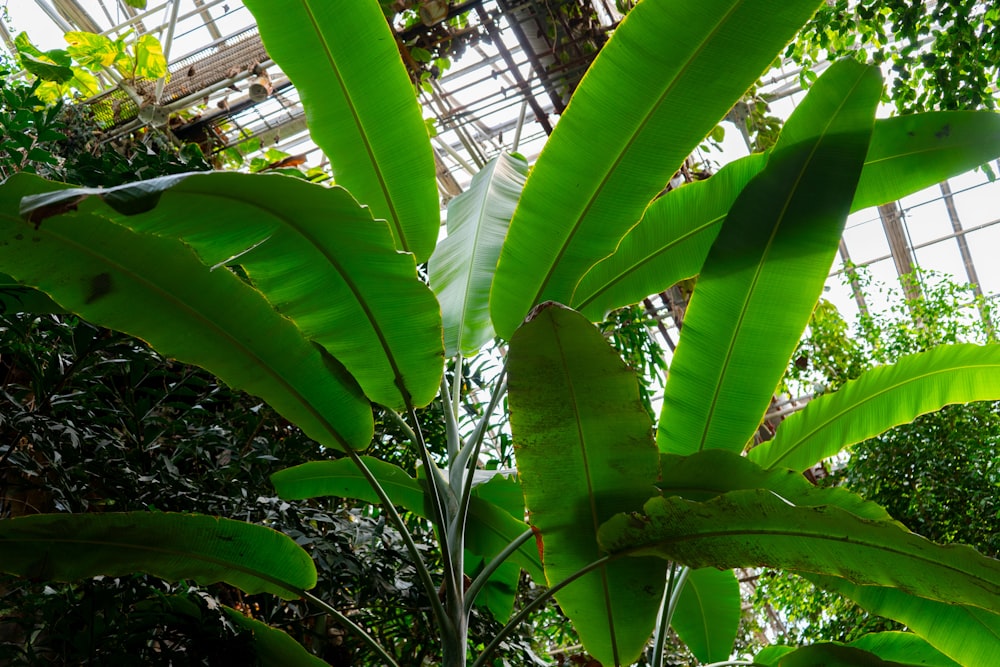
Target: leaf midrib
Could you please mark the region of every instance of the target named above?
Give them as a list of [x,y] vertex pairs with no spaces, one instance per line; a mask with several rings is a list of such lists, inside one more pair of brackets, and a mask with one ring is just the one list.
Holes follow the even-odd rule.
[[[405,377],[400,368],[395,355],[367,300],[364,296],[359,286],[342,264],[338,261],[314,235],[306,231],[293,217],[285,216],[281,210],[255,201],[251,206],[263,212],[276,221],[279,229],[283,227],[298,235],[307,244],[323,257],[348,288],[367,319],[370,328],[377,338],[383,354],[389,364],[393,374],[394,384],[406,406],[410,406],[412,399],[406,387]],[[189,195],[227,202],[234,202],[244,205],[249,205],[245,201],[227,192],[209,192],[194,189],[187,191]],[[171,188],[163,191],[163,196],[168,196],[173,192],[184,192],[184,185],[178,182],[176,191]],[[372,219],[371,224],[379,224],[378,220]],[[122,222],[127,226],[127,218]],[[252,270],[247,273],[252,275]]]
[[357,108],[334,57],[330,45],[321,29],[310,4],[310,0],[301,0],[301,4],[322,47],[323,52],[343,94],[355,125],[361,138],[384,198],[390,212],[392,225],[396,230],[402,249],[407,252],[412,252],[409,246],[394,202],[390,194],[388,185],[376,157],[374,148],[369,140]]
[[312,415],[345,450],[350,449],[350,445],[334,426],[282,375],[275,370],[238,338],[206,316],[199,310],[178,299],[170,292],[112,259],[106,255],[54,231],[50,225],[45,232],[58,241],[92,257],[99,262],[120,272],[151,291],[159,295],[169,304],[173,304],[179,311],[188,313],[189,317],[213,330],[221,338],[230,342],[233,349],[241,351],[245,357],[249,358],[252,364],[274,380],[281,386]]
[[742,5],[744,0],[737,0],[726,14],[722,16],[684,64],[680,67],[668,86],[664,90],[619,152],[613,163],[607,170],[594,191],[589,197],[585,207],[577,217],[565,241],[554,258],[531,302],[536,303],[544,292],[561,260],[565,254],[587,216],[618,167],[665,100],[674,90],[692,67],[692,62],[696,61],[715,36]]
[[773,249],[776,236],[784,224],[788,208],[797,195],[802,180],[809,169],[819,148],[824,142],[832,126],[857,88],[864,80],[868,70],[862,70],[851,88],[841,99],[834,113],[830,115],[821,132],[817,134],[807,157],[798,173],[778,216],[778,222],[773,228],[757,266],[752,280],[745,293],[739,316],[737,320],[733,335],[729,340],[718,380],[714,385],[713,391],[699,441],[698,451],[703,451],[713,422],[713,415],[718,406],[724,383],[743,323],[746,317],[750,302],[759,282],[769,255]]
[[[827,419],[821,421],[813,428],[807,431],[789,445],[785,451],[770,464],[768,468],[773,468],[798,449],[803,448],[808,440],[816,437],[819,432],[826,429],[834,422],[888,393],[910,384],[922,381],[935,376],[954,372],[973,371],[979,369],[1000,369],[1000,363],[992,363],[990,364],[965,364],[959,367],[952,367],[931,371],[890,384],[862,400],[848,404]],[[772,446],[776,448],[779,443],[777,439]]]

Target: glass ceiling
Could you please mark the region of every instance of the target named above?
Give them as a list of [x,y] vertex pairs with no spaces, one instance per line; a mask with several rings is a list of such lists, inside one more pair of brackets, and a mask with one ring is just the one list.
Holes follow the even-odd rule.
[[[309,139],[296,91],[262,50],[252,17],[240,0],[150,0],[147,11],[131,9],[121,0],[21,0],[6,3],[11,20],[1,35],[10,50],[13,35],[25,30],[41,49],[64,47],[64,31],[81,29],[111,35],[154,33],[164,45],[172,75],[153,106],[163,110],[163,116],[138,117],[137,109],[151,92],[138,91],[131,99],[110,80],[104,81],[107,136],[128,132],[148,121],[159,124],[172,114],[181,119],[162,129],[189,140],[211,139],[215,152],[259,136],[263,146],[305,156],[307,168],[326,164],[324,156]],[[547,61],[540,31],[528,30],[534,0],[482,0],[457,4],[470,7],[466,29],[479,35],[420,98],[427,118],[433,119],[438,135],[433,138],[443,205],[467,186],[473,173],[497,152],[516,149],[531,160],[538,154],[562,104],[566,81],[576,80],[587,66],[586,52],[561,64]],[[845,260],[867,267],[874,279],[895,286],[898,274],[919,267],[951,274],[960,282],[977,283],[982,293],[993,299],[1000,293],[1000,265],[993,254],[1000,246],[1000,182],[992,184],[982,171],[972,172],[910,196],[896,204],[861,211],[849,217],[839,257],[832,269],[826,295],[849,319],[872,305],[873,294],[855,294],[841,277]],[[777,71],[762,92],[772,96],[771,114],[786,118],[802,95],[795,72]],[[704,156],[722,164],[749,151],[743,138],[732,124],[728,124],[722,152]],[[611,30],[619,18],[610,0],[591,0],[605,32]],[[271,92],[262,98],[249,96],[250,86],[264,68],[270,77]],[[671,305],[658,296],[648,303],[662,315],[671,313]],[[99,110],[100,98],[91,101]],[[1000,160],[993,169],[1000,174]]]

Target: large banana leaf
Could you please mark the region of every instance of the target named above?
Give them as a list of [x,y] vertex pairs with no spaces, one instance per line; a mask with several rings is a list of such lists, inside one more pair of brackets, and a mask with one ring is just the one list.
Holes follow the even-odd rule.
[[[349,459],[344,458],[333,461],[308,462],[276,473],[270,477],[280,497],[291,500],[330,496],[356,499],[378,504],[379,498],[359,469]],[[476,557],[469,560],[467,564],[474,568],[484,559],[488,562],[529,527],[511,512],[493,502],[498,497],[489,483],[476,486],[470,499],[469,520],[466,527],[468,546]],[[431,518],[430,500],[423,485],[397,466],[369,457],[362,457],[362,460],[396,504],[423,518]],[[524,568],[537,582],[544,579],[537,549],[531,544],[525,544],[510,557],[514,564]],[[497,572],[497,585],[509,588],[512,576],[516,583],[517,573],[508,568]],[[523,517],[523,504],[519,512]]]
[[97,324],[126,332],[147,341],[164,355],[204,367],[232,386],[260,396],[314,439],[330,447],[365,447],[373,434],[372,410],[354,381],[337,362],[308,342],[291,322],[273,310],[259,294],[228,270],[210,271],[191,250],[178,241],[133,232],[97,216],[85,214],[55,216],[34,227],[18,217],[18,203],[24,194],[52,187],[40,179],[27,175],[11,177],[0,189],[0,267],[20,281],[50,294],[61,306]]
[[754,664],[763,667],[961,667],[956,663],[935,649],[919,637],[910,633],[886,632],[865,635],[849,644],[825,642],[799,648],[788,646],[769,646],[755,656]]
[[984,346],[961,344],[944,346],[903,358],[894,365],[872,369],[834,393],[821,396],[782,423],[774,439],[751,450],[749,458],[764,467],[783,467],[801,471],[853,444],[875,436],[899,424],[908,423],[920,415],[937,410],[948,404],[1000,399],[1000,345]]
[[440,313],[434,295],[419,279],[413,257],[396,251],[384,222],[377,221],[342,188],[328,188],[278,174],[264,175],[214,172],[163,177],[107,189],[72,189],[25,198],[21,212],[37,223],[71,203],[80,210],[101,213],[134,230],[180,239],[195,249],[205,264],[214,268],[227,263],[239,264],[277,310],[295,322],[307,337],[321,344],[352,373],[370,399],[398,410],[409,404],[426,405],[436,396],[443,368]]
[[740,451],[756,429],[827,278],[867,149],[881,88],[879,70],[845,59],[833,65],[803,100],[799,113],[787,123],[766,168],[741,192],[709,253],[685,318],[684,329],[666,385],[657,439],[661,451],[686,454],[712,447]]
[[[597,527],[617,512],[637,510],[653,491],[658,471],[657,452],[651,438],[651,422],[639,399],[637,379],[592,324],[575,312],[553,303],[538,307],[510,341],[508,361],[511,426],[520,478],[531,523],[540,538],[545,577],[554,586],[605,554],[597,541]],[[665,582],[666,564],[651,559],[608,563],[567,586],[555,596],[588,651],[605,665],[629,664],[638,657],[652,630]]]
[[621,513],[600,527],[600,544],[612,552],[628,551],[636,556],[655,555],[696,568],[710,566],[721,568],[764,566],[838,576],[863,586],[888,586],[930,599],[994,609],[1000,604],[1000,562],[983,556],[965,545],[940,546],[906,530],[896,522],[864,519],[834,506],[797,507],[769,490],[757,489],[731,492],[701,504],[674,497],[655,497],[646,503],[643,514]]
[[376,1],[331,0],[246,0],[245,4],[256,17],[268,53],[295,84],[304,106],[311,136],[329,157],[337,183],[349,189],[363,203],[371,207],[375,217],[387,220],[398,248],[414,253],[419,263],[427,260],[435,245],[440,222],[433,156],[425,124],[410,80],[400,57],[396,40]]
[[657,483],[665,496],[679,496],[687,500],[703,502],[728,492],[749,489],[766,489],[799,507],[835,506],[862,518],[880,521],[892,521],[890,515],[879,505],[841,487],[816,487],[795,471],[781,468],[765,469],[737,453],[724,450],[710,449],[685,457],[669,454],[661,454],[661,478]]
[[205,585],[223,581],[251,594],[268,592],[290,600],[316,585],[317,574],[310,556],[289,537],[266,527],[212,516],[170,513],[130,512],[93,514],[43,514],[0,521],[0,568],[4,572],[43,581],[71,581],[100,575],[115,576],[143,572],[172,581],[191,579]]
[[[766,154],[756,154],[733,161],[710,178],[675,190],[651,203],[642,219],[621,241],[614,254],[592,267],[577,285],[571,304],[593,320],[600,320],[612,309],[636,302],[675,283],[698,273],[730,207],[748,181],[766,166]],[[950,111],[919,114],[876,120],[868,152],[851,208],[852,212],[894,200],[974,168],[1000,154],[1000,114],[989,112],[962,112]]]
[[236,625],[251,633],[255,655],[259,667],[329,667],[329,663],[308,652],[302,645],[285,632],[249,617],[234,609],[225,606],[221,608],[228,619]]
[[490,289],[501,247],[528,173],[528,164],[524,159],[503,152],[487,164],[473,179],[470,188],[449,203],[447,221],[448,235],[436,248],[428,263],[429,280],[441,305],[444,328],[445,350],[447,357],[460,352],[471,356],[494,336],[488,305]]
[[731,655],[742,612],[739,584],[732,570],[721,571],[714,568],[703,568],[690,571],[677,604],[671,626],[699,661],[703,663],[722,662]]
[[941,652],[964,666],[992,665],[1000,653],[1000,614],[996,613],[997,605],[988,610],[973,606],[926,599],[892,587],[861,586],[837,577],[802,574],[805,578],[822,587],[848,597],[870,612],[900,621]]
[[681,0],[645,0],[632,10],[593,62],[531,172],[501,255],[491,298],[491,313],[497,333],[508,339],[533,305],[548,299],[568,303],[578,280],[593,264],[609,254],[689,154],[773,60],[779,50],[814,11],[818,3],[813,0],[717,0],[708,12],[702,5]]

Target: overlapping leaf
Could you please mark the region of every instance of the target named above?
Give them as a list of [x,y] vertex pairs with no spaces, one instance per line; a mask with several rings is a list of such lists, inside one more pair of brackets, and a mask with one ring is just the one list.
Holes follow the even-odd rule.
[[[658,473],[657,453],[651,439],[651,422],[639,399],[636,378],[593,326],[579,314],[556,304],[543,304],[512,337],[508,359],[511,424],[520,478],[531,523],[540,536],[546,580],[553,586],[605,554],[597,541],[597,527],[617,512],[638,509],[651,492]],[[628,664],[637,658],[652,631],[665,582],[666,564],[652,559],[612,562],[580,578],[555,595],[560,607],[571,620],[587,650],[604,664]]]
[[375,217],[387,220],[397,247],[413,253],[420,262],[426,261],[435,246],[440,224],[433,155],[423,118],[408,75],[400,57],[396,39],[376,2],[330,2],[326,0],[293,0],[277,3],[270,0],[246,0],[245,4],[256,17],[267,52],[294,83],[300,95],[312,137],[330,159],[337,183],[349,189],[362,203],[371,207]]
[[667,288],[680,280],[698,274],[711,247],[734,201],[749,181],[763,169],[767,161],[767,154],[756,154],[730,163],[709,179],[681,187],[654,201],[646,210],[640,222],[623,239],[614,253],[591,268],[583,277],[573,293],[572,303],[579,311],[593,320],[600,320],[613,308],[637,302],[649,295]]
[[446,356],[452,356],[459,352],[470,356],[495,336],[489,314],[489,293],[501,247],[528,172],[528,164],[521,158],[503,152],[487,164],[473,179],[469,189],[449,202],[447,221],[448,236],[438,244],[427,265],[430,283],[438,297],[442,310]]
[[27,223],[18,216],[18,204],[24,194],[52,189],[52,185],[32,176],[17,175],[0,187],[0,266],[23,284],[36,287],[53,297],[59,305],[99,325],[117,329],[146,340],[164,355],[207,368],[230,385],[266,399],[276,410],[321,443],[331,447],[366,447],[373,433],[372,410],[352,378],[338,364],[306,340],[294,324],[279,314],[254,290],[228,270],[210,271],[186,245],[174,240],[134,232],[92,214],[58,215],[38,224]]
[[848,597],[869,612],[898,620],[941,652],[963,665],[989,665],[1000,653],[1000,614],[996,613],[997,606],[987,609],[944,601],[931,600],[891,587],[858,585],[837,577],[802,574],[805,578],[822,587]]
[[862,518],[881,521],[892,521],[890,515],[879,505],[841,487],[816,487],[795,471],[781,468],[765,469],[737,453],[724,450],[709,449],[685,457],[669,454],[661,455],[661,478],[657,483],[665,496],[679,496],[687,500],[703,502],[728,492],[749,489],[766,489],[799,507],[835,506]]
[[897,425],[911,422],[916,416],[937,410],[948,404],[1000,399],[1000,345],[984,346],[961,344],[944,346],[904,358],[894,365],[872,369],[834,393],[821,396],[782,423],[775,438],[751,450],[749,458],[764,467],[783,467],[801,471],[853,444],[875,436]]
[[823,642],[799,648],[777,645],[768,647],[756,655],[753,663],[762,667],[873,667],[961,667],[914,634],[898,632],[886,632],[865,635],[849,644]]
[[205,585],[217,582],[225,582],[251,594],[266,592],[293,600],[316,584],[317,573],[310,556],[288,536],[265,527],[218,517],[190,514],[130,512],[90,514],[43,514],[0,521],[0,568],[3,572],[45,581],[72,581],[100,575],[115,576],[143,572],[172,581],[190,579]]
[[[305,499],[326,496],[350,498],[378,504],[379,498],[357,466],[348,459],[344,458],[333,461],[310,462],[275,473],[271,479],[280,497],[287,499]],[[475,555],[490,560],[527,529],[527,524],[510,512],[494,503],[495,497],[488,483],[476,487],[470,500],[468,531],[469,548],[475,548]],[[423,485],[397,466],[369,457],[362,457],[362,460],[396,504],[424,518],[431,518],[430,500]],[[538,581],[544,580],[538,553],[533,544],[525,544],[514,553],[510,559]],[[498,578],[508,586],[511,573],[509,568],[498,573]],[[469,564],[477,565],[474,558]]]
[[[593,320],[600,320],[612,309],[636,302],[698,272],[732,204],[748,181],[766,166],[766,154],[755,154],[732,162],[706,181],[699,181],[673,191],[651,203],[642,219],[622,240],[613,254],[590,269],[575,289],[571,304]],[[989,112],[964,112],[950,111],[910,115],[876,120],[868,152],[851,207],[852,212],[897,199],[974,168],[1000,154],[1000,114]]]
[[[321,344],[352,373],[371,400],[396,409],[429,403],[437,393],[443,366],[440,315],[434,295],[418,278],[413,257],[395,251],[388,229],[341,188],[324,188],[288,176],[217,173],[169,176],[107,189],[72,189],[25,199],[22,213],[38,224],[46,217],[72,208],[97,211],[132,229],[181,240],[193,247],[206,265],[239,264],[278,311],[295,322],[307,337]],[[100,199],[115,210],[99,205]]]
[[742,613],[742,607],[739,584],[732,570],[720,570],[713,568],[703,568],[690,571],[679,599],[671,625],[688,648],[701,663],[721,662],[728,658],[732,651]]
[[548,299],[568,303],[578,280],[595,263],[611,253],[624,235],[641,217],[646,205],[663,188],[677,168],[769,64],[776,54],[817,7],[813,0],[723,0],[712,5],[712,12],[697,4],[667,0],[645,0],[630,12],[590,67],[534,167],[513,220],[500,259],[491,298],[491,315],[498,334],[508,339],[532,306]]
[[881,80],[877,70],[847,59],[832,66],[801,103],[799,113],[787,123],[766,168],[739,195],[709,253],[685,319],[684,329],[667,381],[657,438],[661,451],[685,454],[708,448],[741,450],[756,428],[823,287],[838,244],[868,146],[876,106],[881,92]]
[[283,631],[251,618],[232,608],[223,606],[222,609],[228,619],[234,624],[250,632],[255,654],[259,667],[329,667],[329,663],[312,654],[288,634]]
[[695,568],[709,566],[724,568],[763,566],[837,576],[863,586],[888,586],[929,599],[993,609],[1000,603],[1000,561],[984,557],[965,545],[939,546],[902,528],[897,522],[863,519],[835,506],[797,507],[770,490],[758,489],[731,492],[700,504],[677,497],[652,499],[645,504],[643,513],[619,514],[601,526],[600,543],[611,552],[627,551],[638,556],[654,554]]
[[0,313],[15,313],[24,312],[36,314],[63,313],[65,310],[43,293],[30,287],[25,286],[11,276],[0,273]]

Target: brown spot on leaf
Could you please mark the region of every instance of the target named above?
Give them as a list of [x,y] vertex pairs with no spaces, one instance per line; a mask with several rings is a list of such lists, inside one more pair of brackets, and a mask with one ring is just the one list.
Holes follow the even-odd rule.
[[939,131],[934,134],[937,139],[942,139],[950,135],[950,124],[945,124]]
[[541,533],[537,527],[531,525],[531,529],[534,534],[539,555],[539,559],[544,563],[544,550],[543,541]]
[[28,212],[26,219],[30,222],[34,224],[36,231],[44,219],[67,213],[71,211],[76,211],[79,205],[88,195],[80,195],[75,197],[55,202],[51,204],[40,206]]

